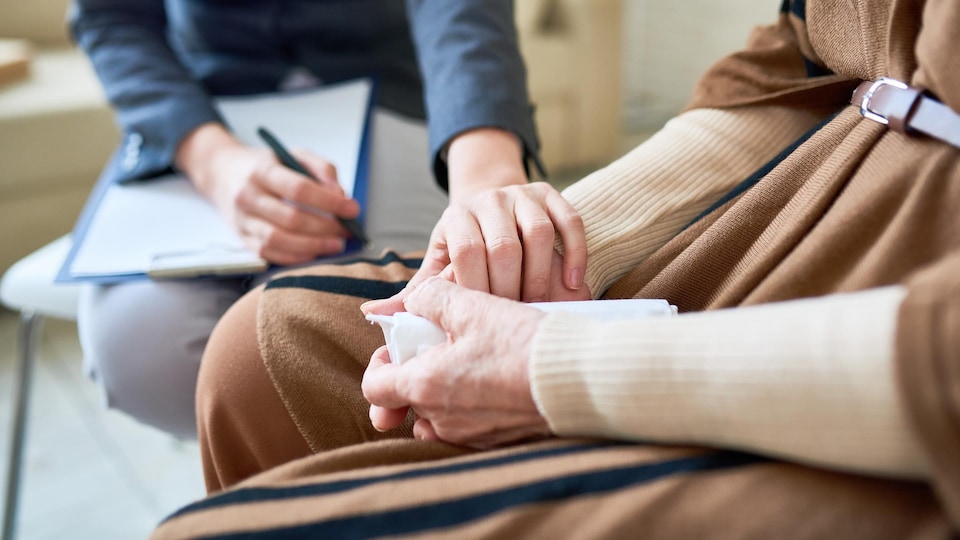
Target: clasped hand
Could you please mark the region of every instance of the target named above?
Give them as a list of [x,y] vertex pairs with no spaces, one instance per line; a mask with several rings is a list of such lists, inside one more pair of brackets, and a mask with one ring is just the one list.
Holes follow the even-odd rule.
[[[539,183],[489,190],[448,208],[435,228],[423,264],[406,289],[390,299],[368,302],[361,308],[365,312],[387,315],[404,310],[428,318],[447,333],[448,341],[398,365],[392,364],[385,346],[374,352],[363,378],[362,389],[371,406],[370,419],[378,431],[398,427],[411,409],[416,416],[413,433],[417,438],[444,441],[480,449],[549,435],[548,422],[540,415],[532,396],[528,369],[532,342],[544,313],[515,301],[562,301],[590,299],[590,292],[582,282],[586,261],[586,243],[582,222],[574,209],[549,184]],[[558,234],[564,246],[564,256],[555,251],[554,244]]]
[[362,381],[363,395],[371,403],[370,418],[375,428],[384,431],[399,427],[411,408],[417,417],[414,426],[414,436],[419,439],[444,441],[477,448],[487,448],[511,442],[547,436],[550,432],[547,423],[540,414],[531,395],[528,372],[531,342],[544,313],[520,303],[460,287],[440,277],[425,280],[405,298],[404,305],[407,310],[428,318],[448,333],[448,341],[399,364],[392,364],[385,347],[381,347],[373,354]]

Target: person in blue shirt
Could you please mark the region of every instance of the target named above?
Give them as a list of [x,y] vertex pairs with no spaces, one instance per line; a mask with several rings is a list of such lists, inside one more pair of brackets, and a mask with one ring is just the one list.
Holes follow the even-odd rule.
[[[104,173],[116,181],[143,181],[170,172],[182,172],[209,198],[248,246],[273,264],[294,265],[341,253],[347,233],[334,218],[356,218],[360,206],[338,187],[335,168],[321,156],[301,152],[296,155],[321,182],[317,183],[279,164],[268,151],[243,145],[226,128],[212,101],[215,97],[279,92],[371,76],[378,81],[374,134],[389,126],[388,150],[372,157],[367,206],[367,231],[378,248],[424,249],[433,227],[447,205],[465,205],[486,189],[526,183],[531,163],[543,173],[510,0],[243,0],[226,3],[212,0],[75,0],[68,20],[75,40],[90,58],[114,110],[124,138]],[[174,435],[187,438],[195,436],[194,389],[202,351],[216,321],[232,303],[259,281],[255,279],[223,279],[207,281],[146,281],[88,287],[81,295],[79,326],[87,372],[101,385],[107,404]]]

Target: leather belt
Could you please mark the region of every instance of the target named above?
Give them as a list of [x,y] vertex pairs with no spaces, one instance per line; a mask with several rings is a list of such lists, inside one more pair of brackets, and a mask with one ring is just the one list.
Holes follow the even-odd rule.
[[888,126],[892,130],[902,133],[920,132],[960,148],[960,115],[947,106],[916,88],[911,87],[900,81],[889,78],[882,78],[876,81],[867,81],[860,84],[851,96],[851,103],[859,107],[862,116],[869,119]]

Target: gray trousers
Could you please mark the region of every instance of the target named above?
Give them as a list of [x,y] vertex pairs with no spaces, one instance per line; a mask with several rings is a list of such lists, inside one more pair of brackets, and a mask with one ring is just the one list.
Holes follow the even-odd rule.
[[[224,312],[247,291],[266,280],[267,275],[252,278],[190,281],[135,281],[112,285],[88,285],[81,293],[78,322],[85,371],[100,386],[105,404],[150,425],[182,438],[194,438],[196,434],[194,406],[195,385],[203,350],[215,325]],[[402,251],[425,249],[432,229],[447,204],[446,196],[433,180],[428,161],[426,126],[378,109],[373,115],[367,195],[366,230],[374,244],[366,254],[374,256],[387,247]]]

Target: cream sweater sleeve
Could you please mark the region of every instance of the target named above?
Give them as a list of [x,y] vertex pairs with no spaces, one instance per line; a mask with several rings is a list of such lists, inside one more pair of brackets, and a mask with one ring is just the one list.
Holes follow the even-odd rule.
[[532,393],[539,409],[555,433],[695,444],[747,450],[826,467],[880,475],[922,477],[926,468],[920,451],[908,426],[893,375],[893,338],[898,307],[904,295],[903,288],[891,287],[863,292],[655,319],[603,324],[567,314],[550,314],[542,322],[534,342],[530,370]]
[[773,158],[812,127],[820,118],[802,110],[771,106],[730,110],[704,109],[691,110],[672,119],[654,136],[620,159],[564,190],[563,195],[582,215],[587,234],[588,262],[585,281],[596,298],[612,283],[664,244],[694,218]]

